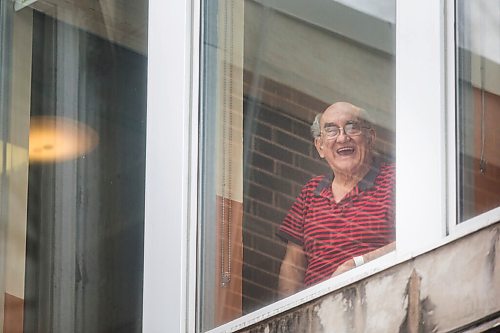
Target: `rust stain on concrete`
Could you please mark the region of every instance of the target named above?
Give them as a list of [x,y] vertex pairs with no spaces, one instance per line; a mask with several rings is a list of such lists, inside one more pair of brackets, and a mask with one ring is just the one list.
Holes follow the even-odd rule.
[[421,293],[420,295],[422,278],[414,268],[408,281],[406,292],[407,302],[406,316],[405,319],[401,325],[399,332],[402,333],[412,333],[435,332],[437,331],[437,325],[434,323],[433,316],[435,306],[432,303],[428,296],[421,301]]
[[497,243],[499,242],[500,236],[500,232],[498,228],[495,228],[490,231],[494,234],[492,238],[491,243],[490,249],[488,253],[487,258],[489,266],[489,270],[490,276],[494,276],[495,269],[496,267],[496,261]]

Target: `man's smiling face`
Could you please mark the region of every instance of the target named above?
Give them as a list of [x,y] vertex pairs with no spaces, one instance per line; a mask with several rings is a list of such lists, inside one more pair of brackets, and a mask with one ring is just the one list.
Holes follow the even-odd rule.
[[[360,117],[360,109],[348,103],[340,102],[333,105],[326,109],[320,120],[321,136],[315,139],[315,145],[321,157],[326,160],[336,175],[343,174],[348,177],[353,176],[362,177],[367,167],[372,163],[372,148],[375,137],[374,129],[366,128],[366,124]],[[356,135],[349,135],[345,133],[345,127],[351,124],[361,127],[361,133]],[[335,126],[341,129],[337,137],[329,137],[327,134],[328,128]]]

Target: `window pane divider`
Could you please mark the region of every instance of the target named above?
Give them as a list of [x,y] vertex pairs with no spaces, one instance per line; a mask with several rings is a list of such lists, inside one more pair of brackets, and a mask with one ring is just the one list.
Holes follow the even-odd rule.
[[445,80],[444,31],[444,6],[443,1],[425,0],[417,2],[398,2],[396,12],[396,124],[396,250],[398,254],[411,253],[416,249],[439,241],[446,233],[446,164],[446,159],[445,110],[446,103],[444,86]]
[[447,226],[446,235],[454,234],[457,226],[458,212],[457,196],[458,194],[457,163],[457,136],[456,131],[458,118],[456,115],[457,110],[456,95],[456,54],[455,47],[456,43],[455,30],[455,0],[446,0],[446,10],[445,14],[446,20],[446,29],[445,27],[446,39],[445,43],[446,79],[446,112],[447,120],[446,125],[447,147],[447,159],[446,163],[447,169]]
[[201,4],[200,0],[191,0],[191,18],[192,18],[190,35],[191,49],[191,91],[190,106],[187,111],[189,114],[190,132],[189,136],[190,140],[189,145],[190,150],[189,155],[189,163],[190,173],[188,189],[189,193],[188,211],[187,253],[188,257],[187,266],[187,288],[186,293],[187,297],[185,310],[186,326],[186,332],[196,332],[197,317],[196,308],[197,303],[196,296],[199,275],[197,266],[198,250],[198,224],[199,174],[199,129],[201,125],[199,116],[200,108],[200,70],[201,48],[200,44],[201,26]]
[[196,229],[192,227],[196,220],[197,153],[198,68],[199,0],[182,0],[171,2],[160,0],[149,0],[148,43],[148,76],[146,169],[145,220],[143,300],[143,332],[194,332],[195,312],[194,312],[196,273]]

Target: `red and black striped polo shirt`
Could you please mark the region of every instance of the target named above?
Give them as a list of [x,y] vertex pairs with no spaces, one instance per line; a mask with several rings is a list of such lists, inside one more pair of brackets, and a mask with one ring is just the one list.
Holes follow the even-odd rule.
[[395,215],[394,197],[395,193],[395,166],[391,164],[376,164],[367,174],[362,181],[337,204],[333,198],[331,187],[333,176],[319,176],[312,179],[304,186],[300,194],[290,209],[277,234],[285,239],[303,246],[307,261],[304,284],[311,285],[329,278],[339,265],[355,256],[359,256],[386,245],[395,240],[395,231],[394,227]]

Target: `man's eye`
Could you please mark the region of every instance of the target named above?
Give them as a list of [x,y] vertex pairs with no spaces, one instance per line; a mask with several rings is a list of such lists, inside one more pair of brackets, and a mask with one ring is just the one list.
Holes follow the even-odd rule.
[[346,129],[359,129],[360,127],[361,126],[357,123],[349,123],[345,125]]

